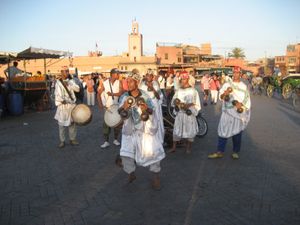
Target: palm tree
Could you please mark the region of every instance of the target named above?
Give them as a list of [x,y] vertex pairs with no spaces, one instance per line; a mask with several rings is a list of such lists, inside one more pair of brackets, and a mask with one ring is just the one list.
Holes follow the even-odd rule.
[[245,58],[244,50],[241,48],[240,48],[237,47],[233,48],[231,53],[228,54],[229,57],[232,57],[237,59],[241,58],[241,59]]

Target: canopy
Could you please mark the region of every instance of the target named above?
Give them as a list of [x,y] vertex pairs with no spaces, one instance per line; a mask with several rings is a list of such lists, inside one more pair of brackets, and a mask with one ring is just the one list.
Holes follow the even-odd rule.
[[67,57],[72,56],[72,53],[64,51],[58,51],[45,49],[39,48],[29,47],[29,48],[17,54],[17,58],[20,59],[39,59],[50,58],[54,58]]
[[282,79],[284,80],[289,78],[294,79],[300,79],[300,74],[290,74],[286,76]]
[[11,60],[9,59],[14,59],[16,57],[17,53],[9,52],[1,52],[0,50],[0,64],[5,64],[9,62]]

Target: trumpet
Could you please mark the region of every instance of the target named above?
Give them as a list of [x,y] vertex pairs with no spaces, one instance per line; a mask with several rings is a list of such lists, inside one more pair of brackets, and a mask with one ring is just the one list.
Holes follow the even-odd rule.
[[244,105],[236,100],[233,100],[232,103],[233,106],[235,106],[238,113],[243,113],[244,111]]
[[181,100],[177,98],[174,100],[175,107],[175,111],[178,112],[179,112],[180,109],[184,110],[188,116],[192,115],[192,111],[190,109],[186,108],[187,104],[183,102],[181,102]]

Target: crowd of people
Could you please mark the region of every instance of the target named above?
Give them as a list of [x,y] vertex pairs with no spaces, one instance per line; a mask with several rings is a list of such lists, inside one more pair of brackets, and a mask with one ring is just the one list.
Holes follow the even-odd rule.
[[107,77],[90,75],[81,80],[71,76],[67,70],[62,72],[61,76],[56,80],[55,89],[55,103],[57,107],[55,118],[58,122],[59,130],[59,148],[65,147],[65,132],[67,127],[69,131],[70,145],[79,145],[76,136],[76,124],[72,121],[71,112],[77,101],[76,93],[80,93],[80,89],[86,90],[86,103],[91,107],[97,102],[99,109],[105,113],[116,107],[121,122],[112,128],[104,119],[102,129],[104,143],[100,147],[104,149],[110,146],[109,138],[111,130],[115,131],[113,144],[120,147],[120,153],[115,162],[128,174],[128,183],[133,182],[136,178],[135,171],[137,166],[149,167],[150,171],[154,174],[152,184],[154,189],[160,189],[160,182],[159,173],[161,169],[160,162],[165,158],[164,139],[165,134],[162,105],[166,103],[174,107],[175,120],[173,128],[173,144],[168,153],[175,153],[178,141],[186,141],[185,154],[190,154],[192,150],[192,144],[199,128],[196,117],[201,109],[201,105],[199,89],[204,93],[203,106],[208,106],[209,96],[212,104],[216,104],[219,99],[222,103],[222,112],[218,128],[218,142],[216,146],[217,151],[208,155],[209,159],[222,158],[225,150],[227,139],[232,137],[233,143],[232,159],[238,159],[241,146],[242,135],[250,119],[250,111],[251,105],[248,85],[242,81],[242,74],[237,68],[234,72],[233,77],[224,77],[221,81],[216,74],[205,74],[198,88],[193,74],[186,71],[177,71],[173,74],[160,71],[156,74],[153,70],[149,69],[143,77],[136,69],[125,76],[120,73],[115,67]]

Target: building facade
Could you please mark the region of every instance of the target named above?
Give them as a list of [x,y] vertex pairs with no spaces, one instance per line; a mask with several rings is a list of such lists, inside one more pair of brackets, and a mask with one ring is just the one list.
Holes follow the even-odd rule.
[[300,73],[300,43],[296,44],[287,46],[286,53],[286,69],[288,74],[293,73]]

